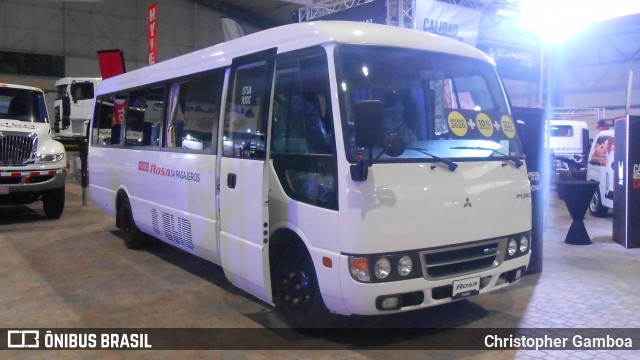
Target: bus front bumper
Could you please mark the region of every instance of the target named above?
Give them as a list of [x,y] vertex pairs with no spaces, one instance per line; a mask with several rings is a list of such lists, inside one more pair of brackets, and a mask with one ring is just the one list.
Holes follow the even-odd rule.
[[[364,283],[354,280],[349,273],[348,256],[341,256],[341,288],[344,305],[345,315],[378,315],[410,311],[452,302],[505,287],[519,280],[524,274],[530,259],[530,253],[513,259],[502,262],[499,266],[475,273],[435,280],[428,280],[423,277],[405,280],[379,283]],[[454,281],[457,285],[468,280],[478,279],[479,285],[479,291],[471,291],[467,294],[463,293],[453,297],[453,291]]]

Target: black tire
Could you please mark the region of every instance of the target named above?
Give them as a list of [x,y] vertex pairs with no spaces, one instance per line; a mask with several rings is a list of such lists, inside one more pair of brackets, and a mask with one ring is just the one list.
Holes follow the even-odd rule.
[[316,274],[311,259],[306,250],[299,245],[288,249],[279,255],[274,271],[274,302],[278,313],[292,328],[329,328],[335,319],[329,312],[324,304],[319,288]]
[[62,214],[64,209],[65,199],[65,187],[44,191],[42,196],[43,206],[46,218],[51,219],[56,219],[60,218]]
[[601,196],[600,192],[598,187],[595,192],[589,205],[589,210],[592,215],[596,217],[605,217],[608,213],[608,208],[602,205]]
[[144,246],[144,237],[136,225],[128,198],[125,198],[121,203],[117,214],[119,227],[123,233],[123,240],[128,249],[138,249]]

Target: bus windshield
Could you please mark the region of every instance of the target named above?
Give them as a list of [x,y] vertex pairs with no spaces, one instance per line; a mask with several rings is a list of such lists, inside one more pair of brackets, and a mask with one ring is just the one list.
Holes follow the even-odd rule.
[[[521,158],[522,152],[514,121],[511,116],[501,83],[494,68],[491,64],[475,59],[417,50],[385,47],[354,45],[342,45],[336,50],[337,78],[346,152],[350,161],[367,156],[367,152],[355,146],[353,130],[356,103],[366,100],[378,100],[382,105],[383,134],[378,148],[372,149],[378,162],[433,161],[438,158],[480,160],[499,160],[504,157]],[[403,138],[405,152],[396,157],[376,156],[385,145],[384,140],[392,135]]]

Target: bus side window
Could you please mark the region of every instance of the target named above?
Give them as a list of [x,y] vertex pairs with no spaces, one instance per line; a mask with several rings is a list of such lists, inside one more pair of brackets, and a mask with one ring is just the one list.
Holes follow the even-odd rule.
[[199,74],[195,74],[190,78],[185,100],[184,125],[182,131],[182,148],[192,150],[203,150],[208,153],[215,153],[217,146],[218,127],[220,112],[221,95],[224,78],[224,70],[211,70]]
[[165,91],[164,87],[156,87],[154,88],[144,88],[136,91],[132,91],[129,98],[126,127],[127,127],[125,145],[152,146],[158,146],[159,132],[163,111],[163,104]]
[[169,97],[167,107],[168,114],[167,121],[165,128],[165,147],[170,148],[182,148],[182,132],[184,125],[186,101],[186,94],[189,83],[184,82],[182,83],[172,84],[170,88]]
[[93,122],[93,136],[92,143],[98,145],[105,145],[120,144],[121,134],[120,128],[124,122],[125,107],[127,98],[125,93],[117,96],[112,94],[99,96],[96,101],[96,107]]

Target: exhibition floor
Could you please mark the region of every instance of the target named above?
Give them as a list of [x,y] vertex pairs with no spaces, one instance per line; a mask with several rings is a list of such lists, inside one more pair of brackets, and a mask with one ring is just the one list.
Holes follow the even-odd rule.
[[[91,205],[81,206],[81,189],[77,181],[68,180],[66,208],[60,220],[45,220],[40,204],[15,208],[0,206],[0,328],[272,328],[285,326],[269,307],[233,287],[225,278],[221,268],[158,242],[141,251],[128,250],[122,242],[113,220]],[[251,351],[238,350],[188,351],[183,352],[146,350],[132,351],[60,351],[54,352],[16,350],[5,353],[11,357],[31,359],[66,358],[215,358],[232,359],[303,358],[352,359],[389,358],[386,348],[403,349],[402,341],[418,341],[432,335],[419,329],[436,328],[602,328],[603,337],[609,328],[640,328],[640,249],[626,249],[611,240],[612,217],[596,218],[587,213],[585,223],[593,244],[584,246],[568,245],[563,242],[571,220],[566,208],[553,192],[550,197],[544,236],[543,272],[526,276],[515,286],[443,306],[394,316],[341,319],[342,326],[357,328],[416,328],[415,337],[370,347],[346,344],[330,337],[307,340],[310,348],[333,350]],[[479,350],[407,350],[392,357],[408,359],[508,359],[519,358],[640,359],[640,353],[632,351],[508,350],[499,351]]]

